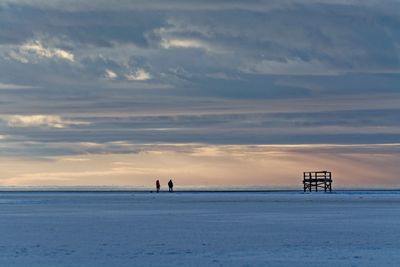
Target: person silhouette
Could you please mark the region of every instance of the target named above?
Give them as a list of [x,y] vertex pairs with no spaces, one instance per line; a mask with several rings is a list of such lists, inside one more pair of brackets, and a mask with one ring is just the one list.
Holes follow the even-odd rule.
[[160,184],[159,180],[156,180],[156,192],[158,193],[160,190]]
[[173,183],[171,178],[168,183],[169,191],[169,192],[173,192]]

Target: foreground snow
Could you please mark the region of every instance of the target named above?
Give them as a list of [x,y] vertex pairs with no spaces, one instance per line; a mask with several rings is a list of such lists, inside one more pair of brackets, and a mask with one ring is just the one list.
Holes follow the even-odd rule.
[[383,192],[373,193],[361,192],[328,194],[278,193],[176,193],[172,194],[128,193],[98,193],[0,193],[0,266],[38,266],[43,267],[54,266],[119,266],[272,266],[400,266],[400,194]]

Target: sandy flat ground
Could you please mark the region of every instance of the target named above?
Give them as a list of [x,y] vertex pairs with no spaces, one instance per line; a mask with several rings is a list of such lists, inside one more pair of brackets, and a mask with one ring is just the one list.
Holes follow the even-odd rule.
[[42,267],[69,266],[217,266],[400,266],[400,192],[339,192],[330,194],[276,193],[131,193],[15,193],[0,193],[0,266],[38,266]]

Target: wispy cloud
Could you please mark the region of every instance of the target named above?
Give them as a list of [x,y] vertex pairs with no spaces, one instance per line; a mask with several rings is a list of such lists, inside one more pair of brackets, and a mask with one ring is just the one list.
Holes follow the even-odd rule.
[[209,47],[204,43],[198,40],[192,39],[163,39],[161,42],[161,46],[167,49],[172,48],[203,48],[207,50],[209,50]]
[[37,88],[36,86],[26,85],[14,84],[0,83],[0,90],[11,90],[26,89],[30,89]]
[[56,48],[49,48],[44,46],[41,41],[33,40],[34,41],[29,41],[25,43],[20,46],[15,50],[10,52],[8,56],[22,63],[28,63],[32,60],[36,61],[40,59],[59,59],[74,62],[75,58],[74,54],[68,51],[62,49]]
[[53,115],[14,115],[4,118],[8,126],[13,127],[39,127],[60,128],[64,128],[73,125],[86,125],[90,123],[79,121],[72,121],[63,119],[61,116]]
[[104,76],[106,79],[113,80],[117,78],[118,78],[118,74],[112,70],[108,69],[106,69],[104,73]]
[[150,73],[144,70],[145,69],[140,69],[135,72],[125,75],[126,79],[130,81],[144,81],[152,79]]
[[258,74],[279,75],[318,75],[338,75],[337,71],[326,64],[323,63],[318,60],[314,59],[310,61],[304,61],[299,58],[294,58],[292,59],[285,59],[281,61],[265,60],[258,61],[254,62],[248,62],[241,68],[246,72]]

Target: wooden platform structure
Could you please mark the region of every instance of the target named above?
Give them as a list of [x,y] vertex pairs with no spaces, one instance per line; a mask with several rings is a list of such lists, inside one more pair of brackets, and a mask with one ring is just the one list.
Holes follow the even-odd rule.
[[304,172],[303,175],[303,180],[304,192],[308,191],[311,192],[314,188],[316,192],[318,192],[318,188],[322,188],[326,193],[328,189],[330,193],[332,190],[332,176],[331,172],[327,171],[316,171],[314,172]]

